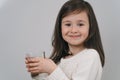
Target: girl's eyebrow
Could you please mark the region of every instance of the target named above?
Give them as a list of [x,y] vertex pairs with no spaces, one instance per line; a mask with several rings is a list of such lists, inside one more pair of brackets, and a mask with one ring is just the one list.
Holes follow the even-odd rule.
[[[66,21],[62,21],[62,23],[69,22],[73,22],[69,20],[64,20]],[[82,20],[77,20],[77,22],[82,22],[86,23],[86,21]]]
[[66,21],[62,21],[62,23],[70,22],[72,21],[67,20]]
[[86,23],[86,21],[84,20],[79,20],[76,22],[82,22]]

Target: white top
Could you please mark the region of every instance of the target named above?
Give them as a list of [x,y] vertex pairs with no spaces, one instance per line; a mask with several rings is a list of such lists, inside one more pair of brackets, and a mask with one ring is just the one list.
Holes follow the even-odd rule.
[[97,51],[93,49],[84,49],[84,50],[75,55],[71,57],[66,59],[62,58],[57,68],[49,75],[48,75],[45,73],[39,74],[38,76],[31,78],[34,80],[101,80],[102,71],[102,67],[99,55]]

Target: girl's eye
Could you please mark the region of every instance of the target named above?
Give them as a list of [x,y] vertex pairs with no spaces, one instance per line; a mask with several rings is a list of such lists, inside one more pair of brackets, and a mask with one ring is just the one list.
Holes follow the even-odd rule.
[[71,26],[71,24],[67,23],[69,24],[64,24],[67,26]]
[[78,26],[84,26],[84,24],[83,23],[79,23]]

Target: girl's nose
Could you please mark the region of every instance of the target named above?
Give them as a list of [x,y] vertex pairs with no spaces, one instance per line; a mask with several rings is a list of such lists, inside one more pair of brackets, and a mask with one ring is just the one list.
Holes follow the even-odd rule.
[[77,26],[72,26],[71,28],[71,32],[74,33],[78,32],[78,30]]

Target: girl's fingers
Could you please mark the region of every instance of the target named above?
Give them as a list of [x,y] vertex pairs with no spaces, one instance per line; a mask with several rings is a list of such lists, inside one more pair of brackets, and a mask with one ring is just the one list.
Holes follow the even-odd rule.
[[39,64],[40,63],[29,63],[27,64],[26,65],[27,68],[37,67]]
[[39,73],[39,68],[37,67],[32,67],[34,68],[30,68],[29,67],[28,72],[33,73]]
[[38,67],[33,67],[31,68],[28,69],[29,72],[38,71]]

